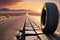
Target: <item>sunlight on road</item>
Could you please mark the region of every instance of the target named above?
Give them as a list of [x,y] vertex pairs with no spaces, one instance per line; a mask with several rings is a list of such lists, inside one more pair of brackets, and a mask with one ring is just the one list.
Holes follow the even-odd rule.
[[39,13],[41,13],[43,11],[40,9],[36,11]]
[[41,23],[41,16],[34,16],[30,15],[30,18],[38,24],[36,25],[39,25],[40,27]]
[[14,40],[17,40],[16,36],[15,38],[14,36]]

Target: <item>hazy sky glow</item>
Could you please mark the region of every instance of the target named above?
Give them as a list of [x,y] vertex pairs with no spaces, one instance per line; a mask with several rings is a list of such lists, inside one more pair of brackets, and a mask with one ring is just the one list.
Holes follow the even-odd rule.
[[57,4],[59,11],[60,9],[60,0],[0,0],[0,8],[4,8],[4,7],[12,9],[23,9],[36,10],[41,10],[45,2],[53,2]]

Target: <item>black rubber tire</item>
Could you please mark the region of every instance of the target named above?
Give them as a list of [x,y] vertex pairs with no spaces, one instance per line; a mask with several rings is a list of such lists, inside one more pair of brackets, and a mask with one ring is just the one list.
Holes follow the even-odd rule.
[[41,27],[44,34],[53,34],[57,28],[58,24],[58,22],[59,16],[57,7],[55,3],[45,3],[45,5],[42,10],[41,19]]

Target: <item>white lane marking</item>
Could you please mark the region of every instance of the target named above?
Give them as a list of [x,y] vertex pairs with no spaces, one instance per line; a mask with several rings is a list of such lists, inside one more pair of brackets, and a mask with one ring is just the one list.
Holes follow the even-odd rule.
[[55,33],[58,34],[60,34],[57,30]]
[[15,38],[14,36],[14,40],[17,40],[16,36]]

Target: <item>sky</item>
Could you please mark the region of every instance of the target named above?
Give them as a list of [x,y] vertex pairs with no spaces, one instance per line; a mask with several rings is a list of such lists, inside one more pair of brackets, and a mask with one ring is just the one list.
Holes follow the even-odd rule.
[[0,0],[0,8],[8,8],[12,10],[15,9],[15,10],[22,9],[33,10],[38,11],[36,10],[41,10],[42,9],[45,2],[51,2],[56,3],[57,6],[60,11],[60,0]]

